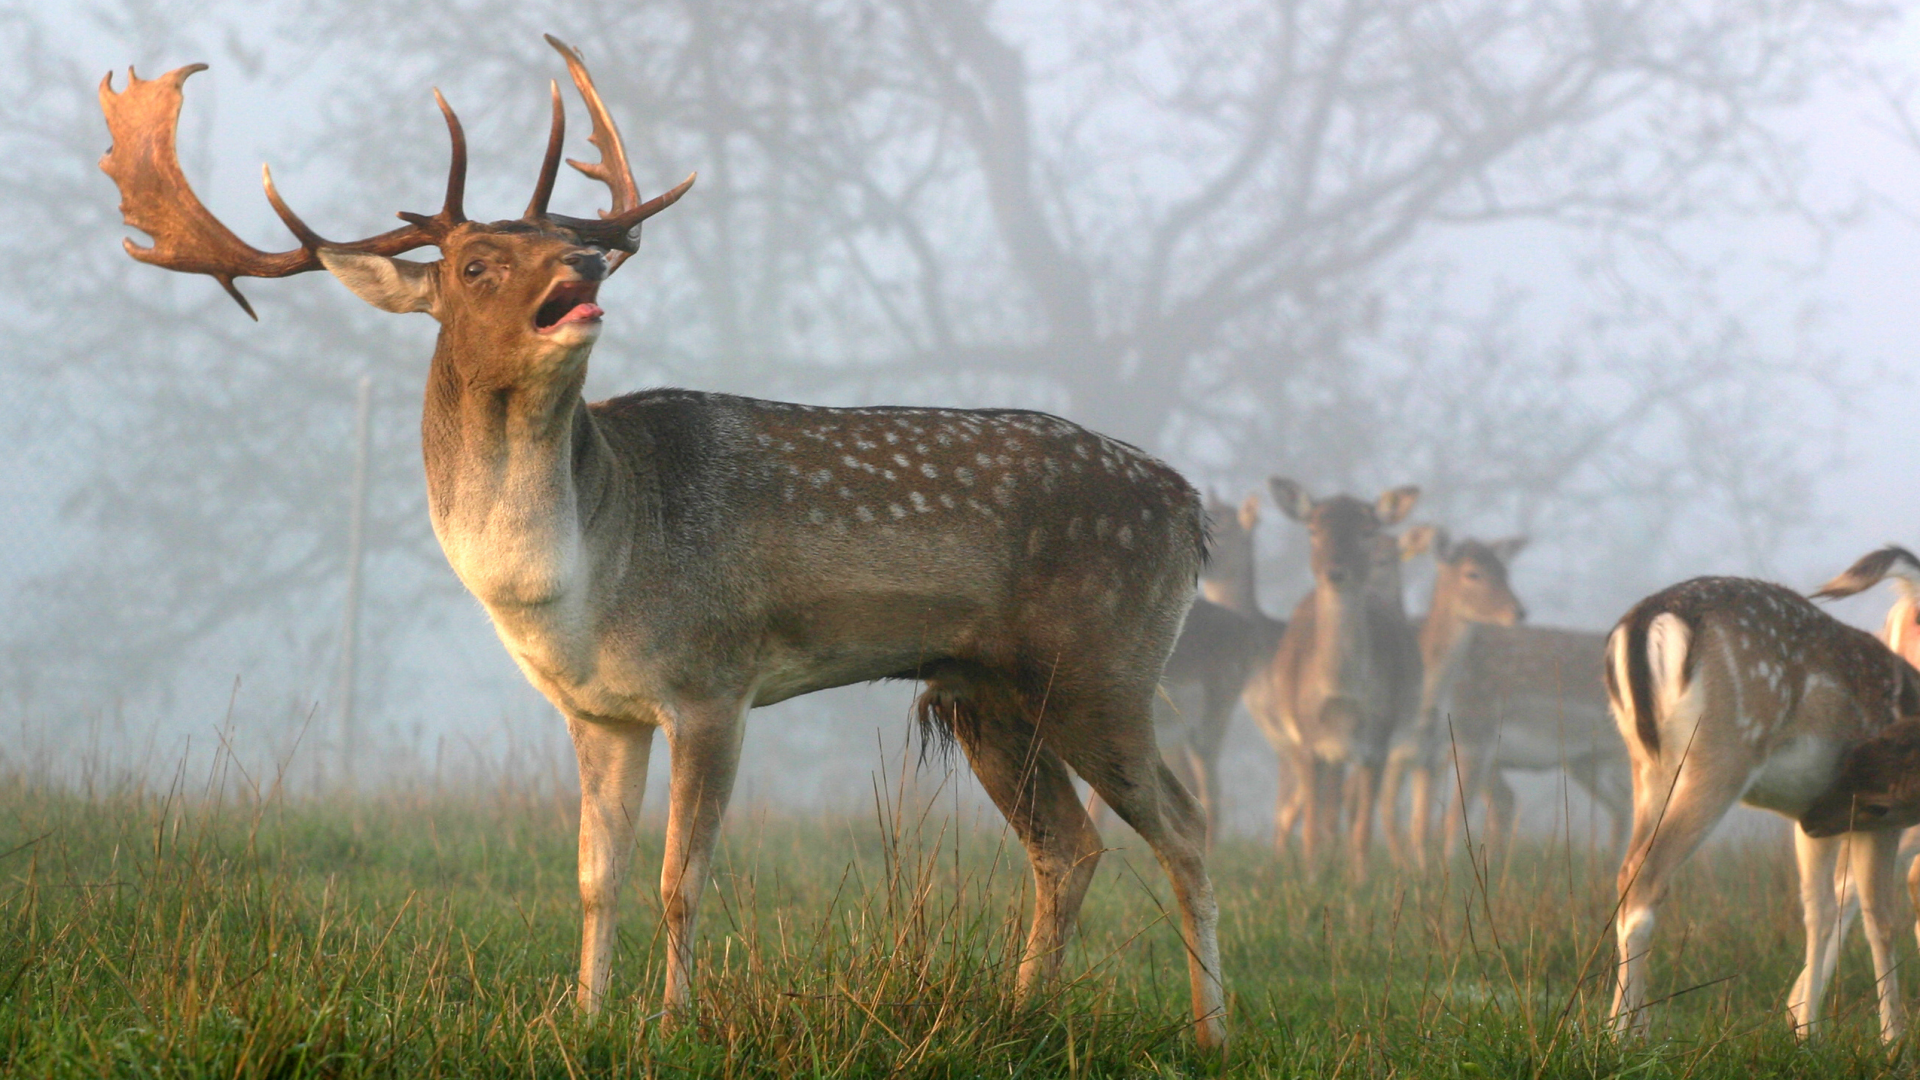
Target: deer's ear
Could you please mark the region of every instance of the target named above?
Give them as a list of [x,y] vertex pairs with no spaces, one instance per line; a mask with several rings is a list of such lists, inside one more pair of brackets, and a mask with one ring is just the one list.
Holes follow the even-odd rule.
[[1260,518],[1260,508],[1257,493],[1248,495],[1239,508],[1238,513],[1238,521],[1243,531],[1252,532],[1258,525]]
[[1509,564],[1516,555],[1528,545],[1529,538],[1523,535],[1517,535],[1489,543],[1488,547],[1503,564]]
[[1305,489],[1290,479],[1272,476],[1269,480],[1270,492],[1277,506],[1290,518],[1299,522],[1306,522],[1311,518],[1313,509],[1313,499]]
[[425,312],[434,315],[438,300],[437,263],[426,264],[378,255],[321,248],[318,255],[326,269],[361,298],[377,308],[394,313]]
[[1437,527],[1429,524],[1423,524],[1410,527],[1398,539],[1401,561],[1409,561],[1428,551],[1433,545],[1439,531]]
[[1395,488],[1381,495],[1376,503],[1376,514],[1380,524],[1386,526],[1397,524],[1411,512],[1420,495],[1420,490],[1417,486],[1407,485]]

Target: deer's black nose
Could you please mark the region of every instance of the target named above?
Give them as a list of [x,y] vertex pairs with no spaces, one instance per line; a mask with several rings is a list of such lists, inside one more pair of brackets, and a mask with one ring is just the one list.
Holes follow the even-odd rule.
[[560,258],[562,263],[575,269],[584,279],[596,281],[604,278],[606,271],[605,259],[603,253],[596,249],[589,248],[572,251]]

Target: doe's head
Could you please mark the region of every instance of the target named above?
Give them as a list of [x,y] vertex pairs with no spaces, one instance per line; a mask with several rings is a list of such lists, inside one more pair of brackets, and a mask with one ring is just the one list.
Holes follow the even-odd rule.
[[1347,495],[1335,495],[1316,500],[1298,483],[1278,476],[1269,480],[1271,495],[1284,514],[1308,527],[1311,543],[1311,566],[1316,582],[1344,594],[1365,590],[1381,548],[1378,541],[1382,529],[1399,523],[1410,513],[1420,494],[1417,486],[1401,486],[1385,492],[1372,503]]
[[1528,542],[1526,537],[1519,535],[1488,543],[1470,538],[1456,543],[1450,541],[1444,530],[1436,530],[1432,545],[1437,564],[1434,594],[1434,610],[1446,610],[1461,620],[1507,626],[1526,620],[1526,610],[1510,586],[1508,564]]

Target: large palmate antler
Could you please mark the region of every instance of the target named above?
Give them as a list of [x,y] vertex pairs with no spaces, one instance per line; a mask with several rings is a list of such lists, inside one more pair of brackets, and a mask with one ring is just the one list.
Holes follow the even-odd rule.
[[568,163],[583,174],[608,186],[614,203],[597,221],[547,213],[547,205],[555,177],[564,134],[564,114],[556,85],[553,91],[553,122],[545,161],[525,218],[546,220],[575,232],[585,242],[624,253],[610,261],[609,275],[638,247],[640,222],[676,202],[693,184],[697,174],[691,174],[676,187],[642,204],[621,137],[577,50],[549,34],[544,39],[561,54],[594,123],[589,142],[600,151],[601,161],[591,164],[569,159]]
[[[442,210],[431,216],[402,212],[404,227],[364,239],[339,243],[320,236],[286,205],[263,167],[263,181],[269,202],[302,246],[285,252],[262,252],[239,239],[199,201],[179,166],[175,142],[185,80],[208,66],[192,63],[152,80],[140,80],[130,67],[127,89],[115,92],[110,72],[100,85],[100,99],[113,143],[99,164],[121,190],[123,220],[154,239],[146,248],[128,239],[123,244],[133,258],[176,271],[212,275],[251,317],[258,317],[233,282],[236,277],[281,277],[322,268],[318,253],[321,247],[388,256],[441,243],[454,228],[467,221],[463,208],[467,142],[458,118],[436,89],[435,98],[447,122],[453,152]],[[549,35],[546,39],[563,55],[593,119],[592,143],[601,151],[601,160],[591,165],[570,161],[580,172],[609,186],[614,205],[596,221],[546,213],[564,136],[564,111],[555,85],[553,126],[536,193],[523,220],[545,222],[572,232],[583,242],[623,253],[611,262],[609,272],[638,247],[638,223],[676,201],[694,183],[692,176],[669,192],[641,204],[620,137],[577,52]]]

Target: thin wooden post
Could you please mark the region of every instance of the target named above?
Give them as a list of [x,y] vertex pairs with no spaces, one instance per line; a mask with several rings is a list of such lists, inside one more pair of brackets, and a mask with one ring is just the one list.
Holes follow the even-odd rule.
[[358,383],[353,474],[345,607],[341,635],[339,685],[339,768],[342,787],[350,790],[356,787],[355,760],[359,736],[356,712],[358,635],[364,563],[366,510],[368,498],[370,442],[371,376],[363,375]]

